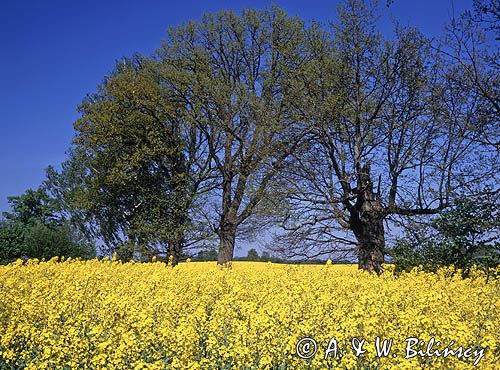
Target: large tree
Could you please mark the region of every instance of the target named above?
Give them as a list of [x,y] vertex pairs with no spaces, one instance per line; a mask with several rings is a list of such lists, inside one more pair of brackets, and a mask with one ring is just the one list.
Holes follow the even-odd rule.
[[283,170],[288,158],[301,141],[284,101],[287,91],[292,84],[294,74],[302,60],[301,44],[304,26],[300,20],[288,17],[281,9],[273,8],[265,11],[247,10],[239,14],[229,11],[206,15],[200,22],[192,22],[183,27],[173,29],[162,50],[163,64],[172,68],[172,86],[179,90],[179,95],[190,109],[192,122],[204,133],[210,158],[218,174],[220,184],[212,199],[216,200],[214,228],[220,240],[218,263],[223,264],[232,260],[238,231],[259,211],[268,199],[277,174]]
[[129,259],[140,245],[144,251],[153,254],[162,253],[173,257],[176,264],[186,244],[186,235],[191,229],[191,213],[197,198],[210,174],[209,162],[204,154],[204,139],[199,130],[187,122],[185,107],[164,83],[162,66],[151,58],[137,56],[118,63],[115,70],[104,81],[96,93],[89,95],[80,106],[81,117],[75,124],[76,133],[68,162],[63,164],[63,171],[59,174],[49,171],[51,187],[70,211],[79,215],[78,219],[87,224],[94,235],[101,238],[109,245],[121,245],[121,258]]
[[286,232],[276,240],[289,255],[328,254],[347,250],[357,255],[359,268],[379,273],[384,260],[385,222],[395,216],[407,217],[434,214],[448,206],[454,193],[477,180],[494,182],[498,172],[498,154],[475,136],[477,123],[474,119],[478,105],[462,94],[461,88],[452,77],[456,76],[457,70],[439,58],[422,35],[414,29],[396,29],[394,39],[385,39],[375,28],[376,9],[359,0],[349,0],[339,8],[338,21],[333,25],[332,36],[317,27],[308,39],[307,49],[314,58],[301,70],[302,83],[297,86],[290,98],[297,119],[310,128],[304,149],[295,153],[295,163],[287,173],[290,185],[286,191],[290,212],[283,223]]

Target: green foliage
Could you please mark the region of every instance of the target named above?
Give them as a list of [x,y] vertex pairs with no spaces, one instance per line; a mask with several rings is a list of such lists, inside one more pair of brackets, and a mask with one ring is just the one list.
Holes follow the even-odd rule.
[[95,257],[95,248],[93,244],[89,242],[72,227],[67,223],[54,226],[49,226],[38,222],[30,224],[12,223],[5,223],[0,226],[0,263],[9,263],[19,258],[24,259],[32,258],[47,259],[57,256],[90,258]]
[[262,252],[261,261],[265,262],[270,261],[272,257],[271,256],[269,252],[268,251],[264,251]]
[[421,224],[413,224],[405,236],[396,243],[388,252],[396,266],[395,272],[408,271],[415,266],[422,265],[428,270],[434,270],[441,266],[453,265],[458,269],[462,269],[465,276],[472,266],[476,265],[487,268],[500,264],[500,244],[498,240],[500,223],[498,207],[494,200],[460,199],[454,207],[444,211],[429,225]]
[[489,202],[480,204],[468,199],[461,200],[453,209],[444,211],[435,223],[435,227],[443,237],[442,242],[442,246],[440,255],[442,260],[447,261],[460,268],[469,268],[474,263],[487,266],[500,263],[500,244],[498,240],[500,222],[498,210],[495,203]]
[[164,253],[171,255],[180,256],[186,233],[191,230],[190,211],[193,207],[194,198],[206,172],[205,159],[199,159],[197,150],[201,147],[200,136],[186,121],[186,108],[174,94],[166,79],[170,73],[162,65],[153,59],[136,55],[117,64],[113,72],[106,77],[96,92],[88,96],[79,107],[80,117],[74,124],[76,132],[69,157],[59,174],[51,168],[49,178],[50,188],[63,202],[64,208],[74,215],[87,233],[103,240],[110,249],[125,259],[137,252],[148,254]]
[[8,263],[15,259],[23,256],[24,252],[24,237],[23,235],[24,229],[22,225],[18,223],[11,223],[9,224],[4,222],[0,224],[0,264]]
[[259,261],[260,259],[258,252],[253,248],[250,248],[247,254],[247,260],[250,261]]
[[170,83],[183,93],[179,97],[188,103],[190,110],[189,120],[203,135],[208,156],[217,176],[217,189],[210,194],[212,200],[207,213],[214,230],[220,238],[219,263],[223,264],[233,258],[235,239],[247,239],[277,212],[276,202],[280,199],[273,190],[278,188],[279,176],[291,154],[302,139],[301,130],[291,118],[285,100],[298,72],[298,67],[304,59],[301,44],[304,38],[304,25],[301,19],[290,17],[282,10],[274,6],[263,10],[224,11],[204,15],[200,22],[191,22],[181,27],[172,28],[159,53],[164,68],[171,71]]
[[6,220],[0,224],[0,263],[9,263],[18,258],[25,259],[29,258],[48,259],[55,256],[77,257],[90,258],[95,256],[95,246],[68,221],[59,211],[58,202],[48,194],[44,187],[34,190],[29,189],[22,195],[8,198],[13,211],[4,213]]
[[57,209],[55,200],[48,195],[44,188],[41,187],[36,190],[28,189],[26,192],[19,196],[12,196],[7,198],[12,210],[11,212],[4,212],[3,214],[7,221],[26,225],[38,222],[45,224],[56,224],[60,222],[60,217],[56,216]]
[[198,252],[197,256],[192,260],[197,261],[216,261],[217,259],[218,254],[215,248],[212,248],[208,249],[204,249]]
[[50,227],[41,223],[37,223],[32,226],[25,229],[23,244],[23,255],[30,258],[49,259],[55,256],[91,258],[95,256],[95,251],[93,247],[67,223],[56,227]]

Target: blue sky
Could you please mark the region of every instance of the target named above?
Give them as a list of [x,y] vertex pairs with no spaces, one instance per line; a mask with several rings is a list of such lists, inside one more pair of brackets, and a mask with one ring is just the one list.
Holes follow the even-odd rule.
[[[159,45],[168,27],[178,25],[185,20],[198,19],[202,13],[224,9],[236,9],[268,6],[272,1],[194,1],[190,0],[174,1],[145,0],[141,1],[47,0],[3,0],[0,4],[0,189],[0,213],[8,210],[7,196],[20,194],[28,188],[36,188],[44,178],[45,168],[49,165],[58,166],[64,159],[73,134],[73,123],[78,116],[75,109],[87,93],[93,92],[102,79],[113,67],[116,60],[135,52],[150,53]],[[387,10],[387,16],[382,23],[383,30],[387,31],[390,27],[389,17],[393,16],[403,24],[417,25],[427,36],[437,36],[453,11],[457,14],[472,5],[470,0],[395,0]],[[337,0],[279,1],[273,1],[292,15],[297,15],[307,20],[315,19],[322,21],[334,17]]]

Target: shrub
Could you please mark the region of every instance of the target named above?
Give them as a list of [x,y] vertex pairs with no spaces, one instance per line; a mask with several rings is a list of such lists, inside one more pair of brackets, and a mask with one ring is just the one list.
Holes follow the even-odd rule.
[[34,258],[43,259],[41,258],[49,259],[56,256],[91,258],[95,256],[95,247],[83,237],[73,228],[67,223],[57,226],[51,227],[38,222],[30,225],[25,225],[18,223],[5,223],[0,226],[0,263],[5,264],[13,261],[19,258],[22,259]]
[[495,202],[478,201],[471,199],[461,199],[451,208],[443,212],[429,224],[412,224],[403,237],[397,241],[394,247],[389,249],[388,253],[393,259],[395,266],[395,272],[408,271],[421,264],[427,270],[433,271],[442,266],[453,265],[457,269],[461,269],[465,277],[473,264],[487,269],[498,265],[500,261],[500,243],[498,242],[499,220],[498,210]]
[[32,258],[43,258],[48,259],[57,256],[91,258],[95,256],[95,247],[82,238],[70,225],[65,224],[55,227],[51,227],[38,223],[26,229],[24,236],[24,252],[27,257]]
[[23,235],[24,229],[22,225],[17,223],[13,224],[2,223],[0,226],[0,264],[7,263],[18,258],[22,256],[23,252],[23,242],[24,238]]

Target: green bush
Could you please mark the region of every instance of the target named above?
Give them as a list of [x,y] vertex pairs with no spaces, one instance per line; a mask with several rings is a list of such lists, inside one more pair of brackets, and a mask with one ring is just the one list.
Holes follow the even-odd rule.
[[62,215],[55,199],[51,198],[43,187],[36,190],[28,189],[23,195],[8,198],[11,208],[11,212],[4,212],[5,221],[0,222],[0,263],[9,263],[19,258],[24,259],[32,258],[47,259],[57,256],[91,258],[95,256],[95,246],[86,238]]
[[20,258],[23,254],[24,229],[21,224],[10,224],[2,223],[0,226],[0,264],[8,263],[17,258]]
[[64,224],[51,227],[38,222],[30,225],[25,225],[18,223],[10,224],[4,224],[0,226],[0,263],[9,263],[19,258],[23,259],[34,258],[43,259],[41,258],[49,259],[56,256],[91,258],[95,256],[95,247],[79,234],[68,224]]
[[425,270],[433,271],[442,266],[452,265],[461,270],[465,277],[473,264],[486,269],[496,266],[500,263],[500,244],[498,240],[500,224],[497,203],[490,201],[480,201],[472,199],[461,199],[451,208],[443,212],[428,224],[412,224],[405,234],[388,252],[395,266],[395,272],[408,271],[417,266],[422,265]]
[[24,236],[24,252],[27,257],[32,258],[42,258],[49,259],[56,256],[91,258],[95,256],[95,250],[93,246],[85,241],[70,225],[66,224],[55,227],[51,227],[38,223],[26,229]]

